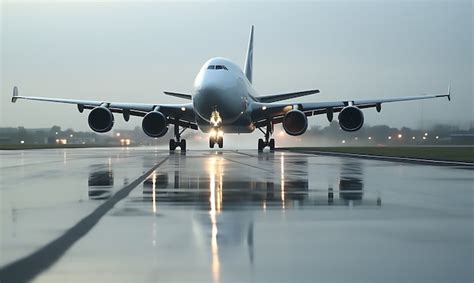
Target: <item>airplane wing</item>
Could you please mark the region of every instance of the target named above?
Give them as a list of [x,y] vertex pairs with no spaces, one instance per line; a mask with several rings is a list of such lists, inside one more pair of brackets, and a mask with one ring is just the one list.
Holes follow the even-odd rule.
[[312,94],[315,94],[320,92],[320,91],[316,89],[317,90],[310,90],[294,92],[278,94],[268,95],[255,97],[256,101],[258,101],[264,103],[269,103],[288,99],[305,96]]
[[306,116],[310,116],[323,114],[327,114],[331,122],[333,113],[341,111],[344,107],[352,105],[361,109],[370,108],[376,108],[378,112],[380,112],[382,104],[392,102],[398,102],[416,100],[430,99],[446,97],[451,101],[451,94],[450,87],[448,87],[448,92],[445,94],[424,95],[376,99],[344,100],[340,101],[299,103],[275,104],[257,102],[252,104],[252,119],[255,123],[256,127],[262,127],[266,125],[269,118],[274,124],[281,123],[285,114],[290,110],[297,109],[305,113]]
[[13,90],[13,95],[11,101],[13,103],[20,99],[70,104],[75,104],[81,114],[86,109],[92,109],[99,106],[107,107],[112,113],[122,113],[125,120],[128,121],[130,116],[137,116],[144,117],[148,112],[156,110],[162,112],[171,122],[176,120],[180,126],[188,127],[193,129],[197,129],[192,103],[180,104],[158,104],[136,103],[110,102],[105,101],[83,100],[69,99],[27,96],[18,96],[18,88],[15,86]]

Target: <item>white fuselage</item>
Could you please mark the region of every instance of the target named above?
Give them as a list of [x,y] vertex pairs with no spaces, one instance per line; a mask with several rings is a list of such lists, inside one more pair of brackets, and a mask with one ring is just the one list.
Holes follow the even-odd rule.
[[194,82],[193,103],[197,123],[200,129],[204,132],[208,132],[212,129],[213,125],[211,117],[214,111],[217,111],[221,120],[218,127],[226,133],[247,133],[255,130],[251,117],[251,106],[255,99],[255,92],[250,82],[238,66],[230,60],[223,58],[212,58],[203,65],[196,77]]

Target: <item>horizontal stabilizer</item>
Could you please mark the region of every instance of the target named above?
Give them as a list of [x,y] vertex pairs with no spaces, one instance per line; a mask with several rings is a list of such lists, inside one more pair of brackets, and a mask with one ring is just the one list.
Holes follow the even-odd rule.
[[288,93],[276,94],[272,95],[268,95],[257,97],[257,100],[264,103],[267,103],[279,101],[293,98],[305,96],[318,93],[321,92],[318,90],[308,90],[304,91],[294,92]]
[[164,94],[167,95],[176,97],[188,100],[192,100],[192,95],[188,94],[179,93],[173,92],[164,91]]

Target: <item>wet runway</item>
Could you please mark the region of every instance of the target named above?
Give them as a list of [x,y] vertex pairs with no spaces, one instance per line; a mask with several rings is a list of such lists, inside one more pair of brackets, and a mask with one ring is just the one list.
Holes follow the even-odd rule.
[[0,151],[0,203],[1,207],[0,278],[1,283],[26,281],[41,282],[474,282],[474,178],[472,169],[452,166],[436,166],[287,152],[257,154],[256,150],[222,151],[188,151],[185,155],[152,148],[93,149]]

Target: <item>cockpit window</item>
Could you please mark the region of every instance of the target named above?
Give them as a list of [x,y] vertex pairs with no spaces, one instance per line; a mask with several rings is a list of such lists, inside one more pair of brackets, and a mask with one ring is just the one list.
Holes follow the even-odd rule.
[[215,70],[213,69],[220,70],[228,70],[228,68],[226,66],[222,65],[209,65],[207,69],[210,69]]

